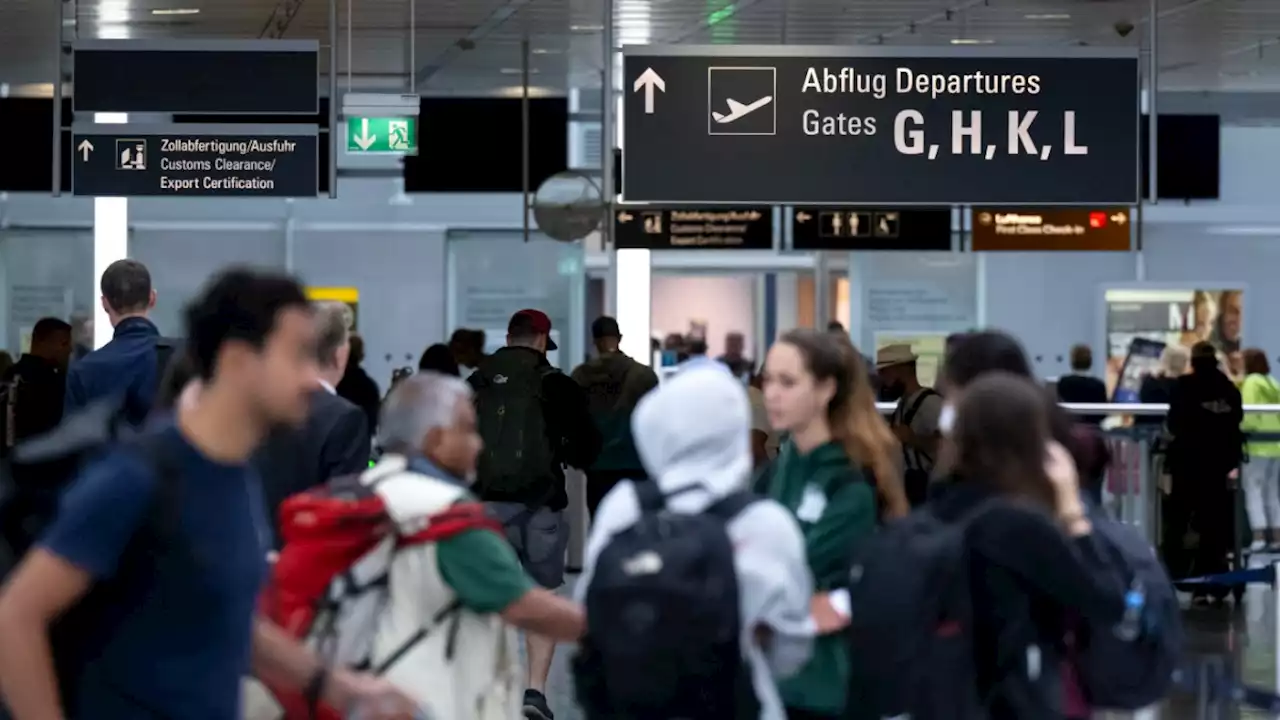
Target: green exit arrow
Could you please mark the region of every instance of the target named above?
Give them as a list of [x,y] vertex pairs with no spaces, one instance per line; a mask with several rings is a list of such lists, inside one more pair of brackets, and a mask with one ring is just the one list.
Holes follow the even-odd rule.
[[359,154],[394,154],[415,153],[417,149],[416,117],[389,118],[347,117],[347,152]]

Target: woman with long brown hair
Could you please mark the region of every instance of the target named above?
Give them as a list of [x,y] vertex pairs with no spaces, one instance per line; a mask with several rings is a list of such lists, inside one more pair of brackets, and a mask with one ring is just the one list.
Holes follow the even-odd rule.
[[888,516],[904,515],[908,508],[896,460],[901,450],[876,408],[865,363],[850,342],[827,332],[803,329],[788,332],[771,348],[766,361],[763,383],[765,403],[771,427],[788,435],[777,456],[757,480],[756,488],[794,513],[805,536],[807,560],[815,582],[814,611],[821,635],[815,642],[812,659],[799,674],[779,685],[790,718],[835,718],[844,711],[847,683],[847,647],[838,631],[840,611],[833,609],[827,594],[846,585],[852,556],[859,543],[875,531],[880,496]]

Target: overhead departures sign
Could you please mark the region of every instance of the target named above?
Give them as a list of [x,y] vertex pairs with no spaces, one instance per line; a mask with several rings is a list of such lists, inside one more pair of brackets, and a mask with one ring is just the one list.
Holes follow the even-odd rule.
[[629,202],[932,205],[959,203],[1042,204],[1132,204],[1139,195],[1139,71],[1136,51],[1074,47],[1063,53],[983,47],[940,48],[755,46],[635,46],[624,48],[624,137],[623,198]]
[[315,126],[265,125],[177,125],[133,126],[87,125],[73,129],[73,193],[78,196],[122,196],[201,197],[232,196],[313,197],[317,194],[318,150]]

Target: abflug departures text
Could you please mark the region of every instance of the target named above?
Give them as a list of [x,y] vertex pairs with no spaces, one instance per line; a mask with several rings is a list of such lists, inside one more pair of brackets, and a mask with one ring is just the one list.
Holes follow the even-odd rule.
[[[1036,123],[1041,111],[1028,109],[997,112],[969,109],[951,110],[949,127],[926,126],[924,112],[916,109],[900,109],[890,120],[895,150],[903,155],[936,158],[941,154],[979,156],[989,161],[1002,156],[1032,156],[1046,162],[1057,152],[1070,156],[1088,155],[1089,148],[1077,140],[1075,110],[1062,110],[1061,136],[1049,137],[1036,134]],[[860,95],[882,100],[892,94],[919,99],[922,103],[967,96],[1027,96],[1030,101],[1042,93],[1052,92],[1037,74],[990,73],[981,71],[945,74],[917,72],[906,66],[899,66],[892,72],[860,73],[855,66],[837,67],[809,67],[804,76],[802,94]],[[820,109],[802,109],[802,131],[807,136],[873,137],[883,130],[885,119],[872,114],[824,114]]]

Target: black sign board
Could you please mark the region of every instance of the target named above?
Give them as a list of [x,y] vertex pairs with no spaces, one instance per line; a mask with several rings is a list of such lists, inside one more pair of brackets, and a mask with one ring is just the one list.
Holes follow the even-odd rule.
[[263,113],[315,115],[319,109],[318,48],[317,41],[248,40],[88,40],[73,44],[74,111],[79,112],[165,113],[208,113],[212,114]]
[[311,197],[316,196],[318,165],[317,135],[314,126],[190,125],[147,126],[91,126],[75,127],[72,138],[73,193],[78,196],[222,197],[226,196]]
[[863,47],[815,48],[780,46],[634,46],[624,50],[625,129],[622,196],[628,202],[925,205],[980,203],[1019,204],[1130,204],[1137,201],[1139,181],[1139,75],[1136,51],[1105,48],[1069,48],[1060,52],[979,47],[929,48]]
[[796,250],[822,250],[845,251],[871,250],[884,251],[948,251],[952,249],[952,211],[948,208],[878,208],[859,206],[795,207],[792,217],[792,248]]
[[971,246],[974,251],[1128,251],[1131,247],[1131,228],[1129,210],[1123,207],[1057,208],[1009,208],[973,207]]
[[614,221],[614,237],[617,248],[665,250],[678,249],[735,249],[768,250],[773,249],[773,215],[771,207],[738,206],[734,207],[706,208],[683,207],[671,208],[643,207],[616,209]]

